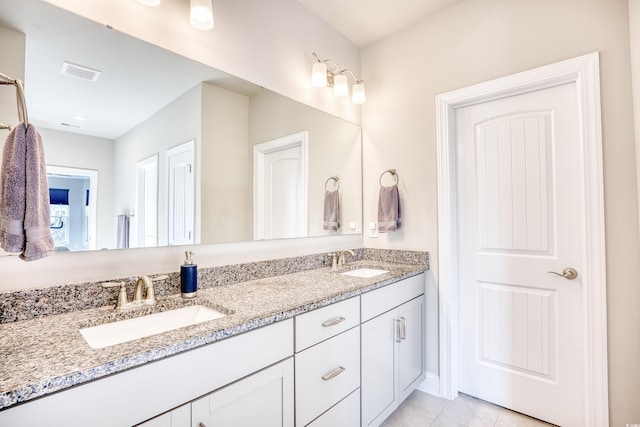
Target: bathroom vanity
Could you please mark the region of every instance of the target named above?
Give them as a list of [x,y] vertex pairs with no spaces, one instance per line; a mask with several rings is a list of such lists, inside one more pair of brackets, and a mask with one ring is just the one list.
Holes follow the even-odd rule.
[[[91,349],[77,329],[107,315],[113,307],[107,307],[4,324],[0,325],[0,337],[15,368],[2,380],[0,425],[23,426],[41,425],[170,426],[260,425],[265,426],[378,426],[425,377],[424,294],[424,266],[359,261],[338,272],[328,267],[199,290],[197,304],[214,305],[226,313],[224,317],[157,335],[99,349]],[[341,274],[360,267],[386,272],[370,277],[357,277]]]

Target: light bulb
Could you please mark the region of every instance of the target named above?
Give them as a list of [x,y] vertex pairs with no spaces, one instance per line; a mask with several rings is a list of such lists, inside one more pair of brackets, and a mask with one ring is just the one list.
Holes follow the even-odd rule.
[[190,5],[191,5],[190,18],[191,25],[195,28],[201,30],[211,30],[214,26],[213,13],[211,0],[191,0]]
[[355,104],[364,104],[366,101],[365,87],[363,83],[357,83],[352,86],[352,103]]
[[138,2],[146,6],[155,7],[160,5],[161,1],[162,0],[138,0]]
[[334,96],[344,96],[348,95],[349,91],[348,86],[347,76],[343,74],[339,74],[334,76]]
[[327,67],[325,63],[317,62],[313,64],[312,72],[311,83],[313,87],[327,87]]

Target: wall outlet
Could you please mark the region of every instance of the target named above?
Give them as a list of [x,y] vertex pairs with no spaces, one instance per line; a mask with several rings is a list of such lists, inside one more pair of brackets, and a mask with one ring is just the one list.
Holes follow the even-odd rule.
[[355,221],[351,221],[349,224],[349,229],[351,233],[357,233],[357,222]]
[[376,222],[370,222],[369,225],[369,237],[376,238],[378,237],[377,225]]

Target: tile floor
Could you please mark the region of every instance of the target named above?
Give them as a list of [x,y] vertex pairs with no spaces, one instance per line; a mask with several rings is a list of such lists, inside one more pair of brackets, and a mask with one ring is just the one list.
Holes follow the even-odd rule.
[[451,401],[416,390],[403,403],[400,407],[385,420],[381,427],[551,427],[552,425],[523,415],[481,400],[462,394],[455,400]]

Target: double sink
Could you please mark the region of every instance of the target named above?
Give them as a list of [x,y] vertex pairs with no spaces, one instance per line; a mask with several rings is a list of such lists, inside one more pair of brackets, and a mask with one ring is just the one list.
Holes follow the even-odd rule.
[[[91,348],[99,349],[143,338],[181,328],[194,325],[224,317],[233,313],[233,311],[219,307],[212,307],[201,304],[195,304],[169,309],[161,307],[136,313],[133,308],[130,314],[135,317],[122,320],[114,319],[108,319],[97,325],[89,325],[80,328],[80,332]],[[361,267],[346,271],[337,274],[353,277],[370,278],[390,272],[379,268]]]

